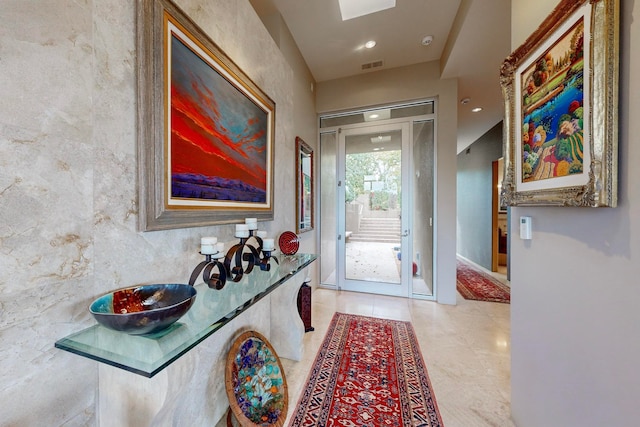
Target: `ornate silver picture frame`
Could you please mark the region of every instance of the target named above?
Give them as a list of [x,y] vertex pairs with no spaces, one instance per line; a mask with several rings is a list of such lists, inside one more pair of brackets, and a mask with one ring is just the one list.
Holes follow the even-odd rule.
[[560,206],[615,207],[617,203],[618,143],[619,5],[619,0],[563,0],[528,39],[504,61],[501,70],[501,82],[505,103],[505,132],[504,136],[505,176],[502,186],[503,204],[511,206]]

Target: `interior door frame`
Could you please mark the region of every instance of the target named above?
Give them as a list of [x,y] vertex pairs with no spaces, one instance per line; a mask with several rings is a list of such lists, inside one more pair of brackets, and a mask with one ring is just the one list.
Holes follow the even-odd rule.
[[[351,125],[347,128],[338,128],[337,166],[338,170],[337,178],[338,182],[337,225],[338,237],[337,241],[336,280],[338,288],[343,290],[361,292],[366,292],[383,295],[406,297],[411,297],[411,266],[410,262],[413,258],[411,253],[411,234],[412,214],[410,205],[411,141],[411,121],[404,118],[380,123],[363,123]],[[345,184],[346,170],[345,166],[346,158],[346,137],[350,135],[359,134],[376,130],[386,131],[393,130],[400,130],[402,135],[401,152],[401,251],[403,255],[400,260],[401,270],[399,286],[390,283],[348,279],[346,277],[346,228],[346,215],[345,208],[346,204]]]
[[499,183],[498,178],[499,171],[498,170],[500,161],[496,160],[492,162],[492,187],[491,185],[492,193],[492,240],[491,245],[492,249],[491,264],[491,272],[498,272],[499,258],[499,244],[498,221],[499,200],[497,188]]

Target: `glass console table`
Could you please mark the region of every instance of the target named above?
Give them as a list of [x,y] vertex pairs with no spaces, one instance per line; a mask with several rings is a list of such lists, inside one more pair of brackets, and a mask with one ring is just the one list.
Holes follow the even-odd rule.
[[276,289],[315,260],[317,255],[309,254],[298,254],[290,256],[278,256],[279,264],[272,260],[270,271],[264,271],[257,268],[237,282],[228,281],[223,289],[219,290],[210,289],[203,283],[195,285],[198,293],[191,309],[173,325],[167,329],[151,335],[137,336],[111,330],[97,324],[59,340],[55,343],[55,347],[150,378],[165,368],[237,316]]

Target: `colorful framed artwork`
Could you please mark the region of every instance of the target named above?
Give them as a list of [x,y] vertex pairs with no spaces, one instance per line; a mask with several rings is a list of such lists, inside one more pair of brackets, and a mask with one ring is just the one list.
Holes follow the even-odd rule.
[[248,331],[243,333],[234,340],[227,356],[225,371],[225,388],[229,400],[230,410],[228,421],[232,421],[229,425],[282,427],[287,416],[288,406],[288,388],[284,370],[277,354],[267,339],[257,331]]
[[615,207],[617,203],[618,107],[619,41],[619,0],[562,0],[533,35],[504,61],[501,71],[501,83],[505,100],[505,174],[502,186],[503,204],[513,206],[551,205],[556,206]]
[[187,16],[170,0],[138,0],[138,142],[140,194],[140,230],[155,230],[212,225],[237,222],[249,216],[264,220],[273,220],[273,156],[275,117],[275,103]]

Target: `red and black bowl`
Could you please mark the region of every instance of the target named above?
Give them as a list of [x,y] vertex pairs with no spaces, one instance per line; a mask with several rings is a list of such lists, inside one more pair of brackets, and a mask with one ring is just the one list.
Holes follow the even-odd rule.
[[155,333],[167,328],[183,316],[191,307],[195,300],[197,292],[195,288],[186,284],[150,284],[116,290],[97,299],[90,306],[90,311],[99,324],[110,329],[134,335],[141,335]]

